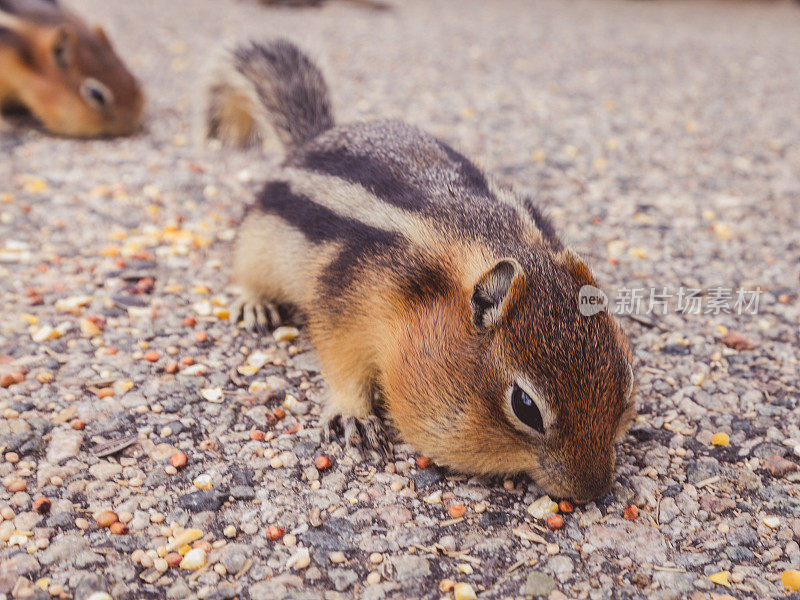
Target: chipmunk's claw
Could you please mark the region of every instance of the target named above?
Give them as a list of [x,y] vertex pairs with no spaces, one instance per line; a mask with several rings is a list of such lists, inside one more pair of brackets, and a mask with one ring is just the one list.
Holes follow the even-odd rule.
[[243,295],[235,301],[231,312],[234,323],[243,322],[244,328],[250,331],[261,333],[266,333],[271,328],[278,327],[281,323],[281,319],[278,311],[275,305],[260,298],[255,298]]
[[326,421],[323,428],[325,442],[329,443],[336,438],[342,438],[347,448],[353,448],[363,454],[367,450],[376,450],[383,459],[388,459],[392,452],[391,444],[387,441],[381,420],[373,414],[363,418],[351,417],[345,417],[341,415],[335,415]]

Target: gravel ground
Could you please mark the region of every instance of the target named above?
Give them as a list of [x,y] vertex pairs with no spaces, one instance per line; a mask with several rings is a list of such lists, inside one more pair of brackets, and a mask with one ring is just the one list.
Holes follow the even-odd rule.
[[[242,0],[117,1],[75,0],[69,4],[105,25],[149,93],[148,132],[132,139],[86,142],[55,139],[12,122],[0,142],[0,598],[187,598],[451,598],[453,582],[467,583],[483,598],[767,598],[787,595],[780,575],[800,565],[800,412],[798,408],[800,203],[800,6],[790,2],[460,1],[403,0],[392,11],[370,11],[337,1],[315,10],[267,8]],[[700,288],[707,308],[715,288],[762,290],[757,314],[654,314],[621,320],[635,347],[640,415],[619,449],[617,481],[610,495],[565,515],[563,529],[551,531],[527,510],[542,494],[525,476],[506,481],[471,479],[426,466],[410,448],[397,444],[391,462],[351,455],[337,443],[323,444],[318,419],[324,384],[304,332],[281,331],[277,342],[232,328],[225,316],[232,299],[227,268],[235,225],[273,158],[197,146],[195,119],[208,62],[226,42],[276,33],[293,37],[318,58],[329,79],[339,120],[400,116],[439,135],[496,173],[536,193],[566,241],[586,255],[604,288]],[[197,546],[183,566],[206,552],[207,565],[197,571],[174,566],[186,544]],[[729,570],[729,588],[708,578]],[[729,434],[729,446],[711,444],[719,433]]]

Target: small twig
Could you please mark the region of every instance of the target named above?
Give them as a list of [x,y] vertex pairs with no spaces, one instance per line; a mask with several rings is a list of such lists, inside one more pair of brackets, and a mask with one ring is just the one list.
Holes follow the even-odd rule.
[[671,572],[680,573],[685,573],[688,572],[684,569],[679,568],[675,567],[655,566],[653,566],[653,569],[657,571]]
[[720,476],[716,475],[718,476],[713,476],[699,482],[695,484],[695,488],[700,488],[714,484],[720,480]]

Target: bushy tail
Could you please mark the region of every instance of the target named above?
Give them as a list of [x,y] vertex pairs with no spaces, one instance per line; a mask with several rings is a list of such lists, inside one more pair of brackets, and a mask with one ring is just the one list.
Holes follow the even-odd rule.
[[333,126],[328,90],[321,72],[298,48],[289,41],[279,39],[261,43],[254,42],[236,48],[216,72],[209,88],[206,116],[206,135],[228,144],[244,147],[264,144],[277,137],[286,151],[303,143]]

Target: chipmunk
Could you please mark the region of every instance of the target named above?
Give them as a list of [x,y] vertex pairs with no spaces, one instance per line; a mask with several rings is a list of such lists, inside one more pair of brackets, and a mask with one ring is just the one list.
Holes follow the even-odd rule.
[[207,136],[244,147],[278,138],[287,151],[277,174],[267,182],[239,227],[233,259],[233,278],[244,289],[237,314],[248,328],[278,325],[277,305],[294,305],[303,312],[329,388],[324,411],[325,430],[343,433],[346,441],[378,448],[385,441],[376,408],[388,418],[404,440],[439,464],[470,474],[528,473],[549,494],[586,501],[607,492],[613,480],[616,442],[634,417],[634,378],[628,340],[608,311],[586,317],[578,313],[580,286],[596,284],[588,266],[559,240],[550,224],[529,198],[495,182],[449,145],[401,121],[376,121],[335,126],[325,80],[314,64],[289,42],[279,40],[240,46],[211,82],[207,112]]
[[139,127],[144,101],[144,97],[139,85],[115,52],[102,27],[89,28],[76,16],[66,11],[54,0],[0,0],[0,110],[18,106],[25,108],[52,134],[77,137],[128,135]]

